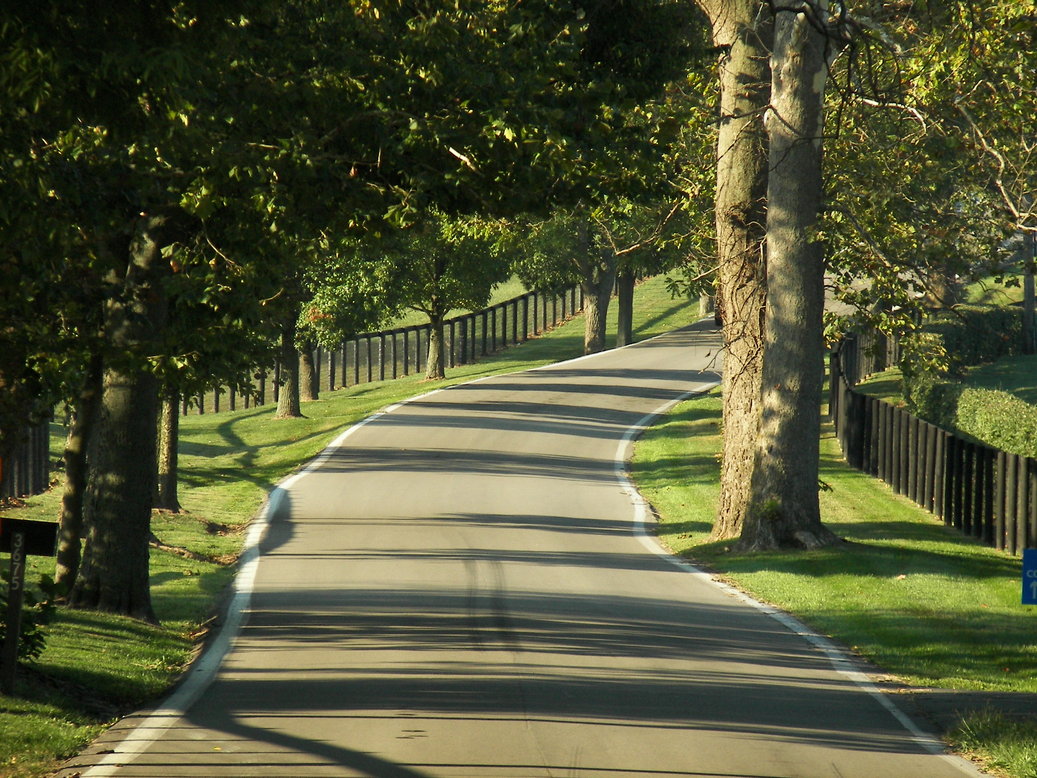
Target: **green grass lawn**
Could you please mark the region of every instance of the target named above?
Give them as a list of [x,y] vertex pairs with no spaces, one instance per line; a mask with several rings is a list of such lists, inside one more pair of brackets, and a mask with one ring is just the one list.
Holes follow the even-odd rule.
[[[343,429],[388,405],[444,386],[492,374],[512,372],[579,356],[582,352],[583,320],[579,315],[554,330],[474,364],[449,370],[445,381],[424,382],[419,375],[323,393],[321,400],[303,405],[304,419],[275,420],[273,405],[232,412],[186,416],[181,419],[180,464],[182,514],[155,513],[151,528],[164,545],[190,550],[190,557],[153,548],[151,557],[152,597],[161,628],[110,615],[60,609],[49,631],[47,647],[41,658],[20,673],[14,696],[0,698],[0,777],[42,776],[54,768],[56,760],[73,755],[120,714],[153,700],[169,688],[191,659],[218,600],[234,573],[233,560],[242,547],[245,527],[273,486],[320,452]],[[696,320],[697,305],[669,298],[662,277],[642,283],[636,293],[634,330],[636,339],[652,337]],[[23,507],[3,512],[10,517],[55,520],[61,496],[56,490],[28,499]],[[53,561],[32,557],[27,580],[37,580],[40,572],[51,572]],[[52,434],[58,454],[64,430],[56,424]],[[610,333],[616,329],[614,304],[609,319]]]
[[963,298],[970,303],[994,305],[1011,305],[1021,302],[1023,297],[1022,286],[1022,276],[1018,273],[1008,273],[1001,282],[988,277],[968,284],[964,290]]
[[969,385],[981,388],[1005,391],[1018,397],[1031,404],[1037,404],[1037,355],[1021,355],[1002,359],[990,364],[974,367],[969,370],[966,381]]
[[[967,539],[880,482],[847,467],[829,428],[822,439],[821,478],[831,489],[820,494],[824,522],[848,543],[841,546],[807,552],[735,553],[728,543],[708,542],[718,494],[721,398],[716,392],[686,402],[645,434],[636,446],[632,477],[659,514],[658,536],[672,550],[696,562],[760,600],[789,611],[821,633],[831,637],[907,685],[950,689],[1037,692],[1037,607],[1020,605],[1020,560]],[[1037,718],[1011,727],[1024,734],[1010,756],[993,757],[1014,777],[1037,778]],[[990,722],[967,720],[962,724],[968,734],[954,737],[960,747],[990,756],[1006,743]]]

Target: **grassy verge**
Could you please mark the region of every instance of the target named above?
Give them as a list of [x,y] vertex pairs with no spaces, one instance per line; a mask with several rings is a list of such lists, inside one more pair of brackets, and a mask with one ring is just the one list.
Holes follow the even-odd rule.
[[[73,755],[119,715],[162,694],[189,663],[219,596],[234,573],[232,562],[243,543],[243,530],[273,486],[323,449],[342,429],[388,405],[440,387],[491,374],[511,372],[578,356],[582,351],[583,319],[578,317],[543,335],[475,364],[448,371],[447,381],[428,383],[415,376],[325,393],[320,401],[304,404],[304,419],[274,420],[272,406],[217,414],[195,415],[181,418],[181,501],[187,512],[175,515],[155,513],[152,529],[166,547],[180,547],[181,553],[155,548],[151,558],[153,600],[162,628],[104,614],[61,610],[50,628],[45,654],[20,674],[14,696],[0,698],[0,776],[40,776],[53,769],[56,760]],[[694,321],[696,306],[670,299],[662,279],[652,279],[637,288],[635,310],[635,336],[641,340]],[[54,490],[3,514],[12,517],[54,520],[61,495]],[[51,572],[52,561],[33,557],[27,579],[36,580],[40,572]],[[614,305],[609,328],[615,330]]]
[[999,360],[990,364],[974,367],[969,370],[966,381],[969,385],[981,388],[1005,391],[1018,397],[1026,402],[1037,405],[1037,355],[1020,355]]
[[[640,489],[659,513],[658,535],[671,549],[709,568],[757,598],[794,613],[818,631],[831,636],[906,685],[949,689],[1037,692],[1037,646],[1033,626],[1037,608],[1019,605],[1019,561],[961,536],[879,482],[845,466],[829,429],[822,440],[821,478],[831,489],[820,494],[825,523],[850,542],[842,547],[795,553],[738,554],[727,543],[708,543],[717,495],[721,399],[717,392],[684,403],[642,438],[636,448],[633,476]],[[973,728],[969,748],[978,751],[981,735],[997,731],[970,721],[963,726]],[[1016,776],[1037,776],[1022,759],[1011,768]],[[1029,734],[1031,751],[1037,735],[1037,721],[1019,724]]]
[[969,303],[996,305],[1009,305],[1021,302],[1023,296],[1022,289],[1022,276],[1018,273],[1010,273],[1005,276],[1003,281],[998,282],[991,278],[981,279],[966,286],[963,296]]

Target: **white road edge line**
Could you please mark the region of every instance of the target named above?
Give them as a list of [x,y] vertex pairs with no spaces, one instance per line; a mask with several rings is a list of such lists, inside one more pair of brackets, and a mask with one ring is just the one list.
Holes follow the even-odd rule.
[[657,418],[667,413],[678,404],[695,395],[702,394],[720,384],[719,380],[696,386],[677,398],[663,404],[630,427],[620,442],[614,458],[614,472],[621,489],[630,499],[634,509],[632,530],[637,539],[645,548],[681,570],[770,616],[796,635],[806,640],[825,654],[835,670],[869,694],[909,732],[913,740],[925,750],[946,760],[966,774],[975,778],[987,776],[968,760],[948,752],[945,744],[934,736],[924,731],[875,685],[866,673],[860,671],[850,655],[826,637],[817,633],[791,615],[775,607],[756,600],[747,594],[723,582],[667,549],[648,529],[648,518],[651,513],[650,506],[629,477],[628,464],[632,456],[634,441],[650,427]]
[[[245,623],[257,572],[260,555],[259,549],[272,517],[276,513],[290,488],[298,481],[324,464],[343,443],[358,430],[405,405],[457,387],[479,383],[509,374],[495,374],[427,392],[393,404],[363,419],[345,430],[299,471],[285,478],[274,487],[250,525],[236,575],[231,585],[232,593],[219,631],[195,661],[172,693],[140,723],[116,741],[103,743],[109,749],[96,764],[82,768],[81,778],[111,778],[119,768],[131,763],[159,737],[181,718],[211,683]],[[514,372],[518,373],[544,370],[593,358],[597,353]],[[635,347],[637,342],[621,348]]]
[[363,419],[342,432],[316,457],[308,462],[302,469],[279,482],[271,491],[256,517],[251,522],[236,574],[232,583],[232,593],[221,628],[169,697],[126,735],[96,764],[82,771],[83,778],[111,778],[117,769],[130,763],[152,743],[182,717],[210,684],[245,623],[260,559],[260,545],[287,492],[300,479],[320,468],[349,437],[368,424],[394,411],[406,403],[431,396],[446,389],[437,389],[389,406]]

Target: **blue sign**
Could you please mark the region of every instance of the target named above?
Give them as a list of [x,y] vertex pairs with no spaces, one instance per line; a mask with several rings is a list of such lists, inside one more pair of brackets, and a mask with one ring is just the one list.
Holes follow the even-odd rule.
[[1026,549],[1023,553],[1022,576],[1022,604],[1037,605],[1037,549]]

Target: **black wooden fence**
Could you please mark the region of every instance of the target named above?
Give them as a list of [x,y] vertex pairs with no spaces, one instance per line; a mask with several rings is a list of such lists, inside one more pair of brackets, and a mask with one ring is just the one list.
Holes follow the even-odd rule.
[[50,429],[48,423],[43,423],[29,429],[23,441],[2,464],[2,477],[0,477],[0,500],[42,493],[48,488],[50,476]]
[[1003,452],[932,425],[899,408],[852,389],[860,379],[887,366],[886,360],[895,355],[895,345],[883,351],[882,343],[862,336],[847,336],[831,356],[830,412],[848,464],[889,484],[896,494],[904,495],[942,519],[944,523],[1010,554],[1020,554],[1024,548],[1037,546],[1037,459]]
[[[447,367],[468,364],[550,329],[582,310],[583,298],[578,286],[561,292],[530,292],[482,310],[449,319],[445,322],[443,350]],[[391,379],[425,371],[430,325],[424,324],[358,335],[332,350],[318,348],[313,355],[319,390],[332,390],[369,382]],[[241,395],[228,387],[216,387],[183,403],[182,414],[216,412],[260,405],[278,401],[280,370],[276,364],[270,372],[261,372],[255,382],[254,396]]]

